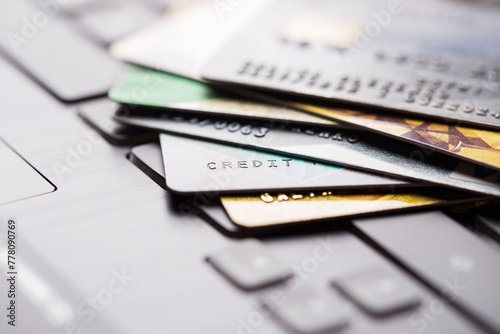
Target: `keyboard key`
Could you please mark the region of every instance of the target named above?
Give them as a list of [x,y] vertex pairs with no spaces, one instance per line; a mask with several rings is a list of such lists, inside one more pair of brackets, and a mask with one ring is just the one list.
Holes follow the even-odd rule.
[[[72,0],[70,1],[69,1],[59,8],[62,12],[72,14],[74,14],[85,9],[86,8],[95,4],[97,2],[94,0]],[[31,0],[33,2],[37,2],[32,0]]]
[[176,6],[177,5],[183,6],[185,3],[189,3],[190,0],[142,0],[141,2],[150,7],[159,13],[163,13],[166,9],[171,10],[171,8]]
[[0,47],[29,74],[62,101],[72,102],[105,94],[123,68],[123,64],[110,57],[105,49],[98,46],[80,34],[60,12],[56,10],[52,16],[42,9],[24,1],[0,1]]
[[296,333],[305,333],[309,334],[316,333],[334,333],[338,332],[347,326],[348,322],[340,301],[335,300],[330,296],[325,296],[306,288],[301,288],[287,295],[283,303],[276,306],[263,303],[263,307],[271,312],[275,319],[286,328]]
[[[224,235],[233,238],[247,238],[263,233],[257,229],[245,229],[233,223],[229,218],[220,203],[200,203],[201,199],[182,196],[171,196],[172,204],[178,208],[181,212],[198,213],[209,224]],[[161,149],[159,143],[155,142],[133,147],[127,157],[131,162],[161,187],[166,189],[164,168],[162,158]]]
[[456,222],[442,212],[430,212],[360,220],[354,222],[359,229],[431,286],[442,296],[455,305],[461,311],[490,331],[495,332],[500,332],[500,319],[499,315],[500,303],[500,253],[495,247]]
[[500,219],[498,218],[498,214],[500,207],[499,203],[495,205],[487,208],[487,212],[482,212],[478,215],[476,217],[475,225],[477,229],[478,229],[492,238],[498,242],[500,242]]
[[137,145],[157,140],[158,138],[158,134],[154,132],[139,129],[123,125],[115,121],[112,117],[119,105],[106,98],[94,101],[90,102],[83,105],[79,106],[79,115],[87,124],[93,128],[107,141],[113,145],[125,146],[132,145]]
[[163,162],[160,147],[158,143],[147,143],[137,146],[133,147],[128,155],[128,159],[149,177],[166,191]]
[[417,306],[419,302],[418,298],[408,282],[404,280],[400,277],[396,276],[386,269],[379,267],[373,267],[365,270],[346,275],[333,281],[332,285],[360,307],[364,311],[374,316],[380,317],[411,309]]
[[289,269],[285,266],[281,264],[272,256],[261,242],[253,239],[247,239],[232,248],[224,250],[206,258],[207,262],[211,264],[214,268],[234,284],[244,290],[253,290],[261,288],[284,281],[291,276]]
[[485,216],[478,216],[477,219],[481,222],[487,226],[498,235],[500,236],[500,222],[499,220],[495,220],[491,217]]

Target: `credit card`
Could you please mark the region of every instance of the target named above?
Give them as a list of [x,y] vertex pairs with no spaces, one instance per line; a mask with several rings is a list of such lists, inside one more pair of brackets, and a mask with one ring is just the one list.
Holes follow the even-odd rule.
[[117,59],[192,78],[198,78],[201,68],[217,49],[223,45],[232,35],[236,31],[251,19],[254,15],[272,1],[268,0],[257,0],[240,2],[236,5],[217,6],[215,2],[203,0],[189,2],[185,5],[181,5],[173,11],[168,11],[166,15],[159,21],[117,41],[110,46],[109,51]]
[[[239,91],[257,98],[273,100],[274,104],[261,103],[236,97],[232,94],[217,89],[206,83],[138,66],[132,66],[116,83],[111,89],[108,94],[111,99],[124,104],[163,108],[167,111],[172,110],[181,110],[193,113],[223,115],[241,118],[250,117],[261,119],[280,119],[286,122],[301,124],[335,124],[332,120],[337,120],[401,139],[462,158],[492,168],[500,168],[500,132],[469,127],[452,125],[411,118],[400,118],[393,115],[326,107],[277,99],[260,93]],[[302,110],[314,115],[310,115],[288,108],[286,106]],[[318,115],[323,117],[313,117]]]
[[[182,215],[186,213],[191,213],[198,214],[217,230],[224,235],[235,238],[243,238],[253,236],[260,234],[260,230],[242,228],[231,221],[220,203],[213,201],[196,200],[193,198],[184,196],[176,197],[169,195],[167,198],[169,202],[169,209]],[[149,143],[133,147],[127,158],[143,172],[161,187],[165,189],[165,175],[163,167],[162,156],[159,143]]]
[[[347,212],[342,205],[339,210],[352,216],[386,212],[397,210],[408,210],[445,205],[454,205],[484,201],[489,198],[477,197],[473,195],[448,191],[445,189],[427,188],[412,192],[401,190],[396,194],[395,190],[390,193],[370,191],[339,191],[314,192],[314,197],[311,197],[311,192],[301,193],[279,193],[273,194],[265,193],[258,196],[227,196],[221,197],[221,201],[227,209],[223,209],[222,205],[204,199],[183,196],[184,200],[177,205],[188,205],[190,209],[183,207],[185,211],[198,210],[205,220],[220,232],[231,237],[244,237],[253,236],[275,230],[280,231],[286,226],[287,230],[300,227],[300,223],[310,231],[314,222],[327,219],[344,218],[339,211],[335,211],[331,217],[325,217],[325,213],[333,206],[338,206],[340,199],[352,210]],[[165,188],[165,178],[160,147],[156,142],[133,147],[128,157],[133,163],[163,188]],[[286,202],[286,206],[295,203],[302,203],[296,208],[292,207],[292,212],[297,212],[300,207],[298,215],[293,215],[286,212],[277,212],[276,208],[285,208],[280,205]],[[248,208],[259,205],[259,200],[268,205],[258,211],[249,212]],[[243,214],[259,217],[258,221],[247,217],[240,219]],[[262,214],[268,212],[273,214],[266,218],[262,218]],[[228,212],[239,225],[235,224],[228,216]],[[361,205],[361,201],[369,202],[368,205]],[[318,213],[312,212],[318,208],[322,209]],[[314,201],[324,201],[319,205]],[[361,209],[356,212],[356,205]]]
[[308,104],[296,103],[295,107],[311,113],[357,126],[412,143],[433,149],[491,168],[500,169],[500,132],[496,131],[463,126],[459,126],[410,118],[400,118],[393,115],[388,115],[342,109],[327,108]]
[[278,193],[274,194],[266,193],[256,196],[247,196],[221,197],[221,201],[228,215],[234,223],[243,227],[251,228],[294,223],[301,223],[319,220],[344,219],[377,213],[420,209],[446,205],[454,205],[479,201],[486,201],[490,199],[483,197],[482,199],[466,193],[455,193],[455,191],[431,188],[416,192],[407,192],[391,193],[363,191],[350,192],[346,191],[333,191],[298,193]]
[[278,94],[271,95],[253,90],[241,89],[232,89],[239,94],[247,96],[278,105],[284,105],[315,115],[364,129],[438,151],[462,159],[494,169],[500,169],[500,131],[483,129],[469,126],[450,124],[450,122],[439,122],[423,118],[414,118],[400,117],[392,113],[375,112],[327,107],[321,104],[313,104],[301,102]]
[[321,99],[340,101],[347,104],[402,112],[496,128],[500,128],[500,10],[498,1],[457,1],[433,0],[393,2],[366,0],[323,0],[315,1],[279,0],[267,7],[233,37],[206,65],[202,71],[202,77],[207,80],[240,85]]
[[[240,118],[252,117],[259,119],[277,119],[294,124],[328,124],[335,125],[334,120],[357,126],[439,151],[492,168],[500,169],[500,132],[470,127],[453,125],[412,118],[401,118],[390,114],[374,113],[327,107],[295,102],[293,100],[276,98],[262,93],[238,90],[238,92],[263,100],[267,99],[274,104],[259,103],[252,100],[246,100],[202,82],[138,66],[132,66],[109,91],[109,98],[124,104],[163,108],[167,111],[172,110],[181,110],[192,113],[222,115]],[[312,114],[301,113],[288,107],[299,109]],[[138,114],[144,110],[138,109]]]
[[120,110],[114,119],[126,124],[174,134],[193,137],[283,155],[374,172],[379,174],[432,183],[491,195],[500,196],[500,172],[489,169],[412,145],[374,134],[361,131],[352,132],[348,131],[294,127],[287,129],[272,128],[267,123],[238,122],[226,119],[192,118],[173,115],[159,119],[131,116],[120,117]]
[[412,186],[418,186],[417,184],[350,169],[261,152],[185,137],[162,133],[161,142],[167,189],[178,194],[213,193],[218,194],[237,193],[242,194],[266,191],[307,190],[351,188],[370,188]]
[[[108,92],[109,98],[117,102],[124,104],[149,108],[154,108],[159,113],[173,110],[193,113],[223,115],[244,118],[254,118],[268,120],[273,119],[286,122],[301,124],[310,124],[339,125],[333,121],[318,117],[283,106],[279,106],[235,97],[234,95],[217,89],[210,85],[191,79],[139,66],[133,65],[124,73]],[[137,114],[145,110],[137,109]]]

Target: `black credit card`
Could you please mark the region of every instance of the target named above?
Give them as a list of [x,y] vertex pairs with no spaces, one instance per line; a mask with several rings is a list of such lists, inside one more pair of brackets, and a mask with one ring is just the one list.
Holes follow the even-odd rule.
[[281,0],[270,5],[233,37],[203,68],[202,77],[210,81],[236,84],[369,107],[374,107],[491,127],[500,129],[500,3],[496,1],[388,1],[359,0],[343,1],[337,0],[301,1]]

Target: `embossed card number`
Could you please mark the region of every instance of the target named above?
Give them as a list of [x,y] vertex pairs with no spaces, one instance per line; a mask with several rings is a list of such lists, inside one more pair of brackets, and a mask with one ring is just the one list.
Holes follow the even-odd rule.
[[[226,129],[230,132],[235,132],[239,131],[241,133],[245,135],[249,135],[253,133],[254,137],[260,138],[264,137],[269,131],[269,128],[263,127],[255,127],[249,124],[243,125],[237,122],[232,122],[230,123],[226,121],[215,121],[213,124],[216,129],[221,130]],[[210,120],[206,120],[199,123],[201,126],[203,122],[210,122]]]

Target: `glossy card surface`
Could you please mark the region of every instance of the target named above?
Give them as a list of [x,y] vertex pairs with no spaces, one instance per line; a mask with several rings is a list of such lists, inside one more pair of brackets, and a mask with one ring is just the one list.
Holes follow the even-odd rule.
[[430,189],[419,192],[375,193],[368,191],[364,192],[350,193],[348,191],[335,193],[331,191],[287,194],[283,193],[275,194],[264,193],[260,196],[247,196],[221,197],[221,201],[231,220],[236,224],[246,227],[257,227],[331,219],[337,219],[388,211],[404,210],[427,207],[475,201],[472,195],[463,194],[459,195],[442,189]]
[[421,120],[413,118],[400,118],[393,115],[388,115],[342,109],[327,108],[306,104],[296,104],[296,107],[312,113],[362,127],[368,130],[372,130],[378,133],[391,136],[408,142],[434,149],[447,154],[492,168],[500,169],[500,132],[472,127],[451,125],[444,122],[434,122],[427,120]]
[[274,105],[241,98],[229,93],[219,90],[208,84],[195,80],[139,66],[132,66],[121,76],[108,93],[109,98],[116,102],[133,106],[149,107],[154,108],[159,112],[163,110],[167,112],[173,110],[184,111],[192,113],[221,115],[244,118],[254,118],[267,120],[274,119],[285,122],[296,123],[334,125],[340,126],[333,121],[318,117],[283,106]]
[[500,129],[500,34],[500,4],[494,1],[411,1],[393,2],[364,0],[342,1],[296,1],[282,0],[274,3],[266,8],[232,38],[205,66],[202,75],[203,79],[277,91],[364,106],[381,108],[442,119],[448,119]]
[[492,170],[431,151],[362,131],[350,131],[300,128],[282,129],[271,128],[261,123],[256,124],[233,122],[221,119],[175,117],[156,119],[136,117],[120,117],[118,113],[114,118],[123,123],[164,132],[205,139],[228,144],[321,162],[365,170],[385,175],[420,181],[425,181],[437,184],[491,195],[500,196],[500,172]]
[[374,188],[385,187],[418,186],[417,184],[350,169],[328,165],[282,156],[184,137],[167,134],[162,134],[161,139],[162,152],[166,178],[166,186],[171,191],[184,194],[209,193],[221,194],[226,193],[244,193],[265,191],[335,189],[342,188]]
[[[322,106],[277,99],[275,104],[261,103],[231,94],[202,82],[138,66],[132,66],[109,91],[109,97],[119,103],[149,107],[162,108],[167,112],[171,110],[180,110],[193,113],[221,115],[243,118],[274,119],[289,123],[340,126],[336,121],[350,124],[436,150],[492,168],[500,169],[500,133],[496,131],[476,128],[464,125],[459,126],[442,122],[423,120],[416,118],[400,118],[393,114],[373,113],[365,111],[331,108]],[[258,98],[263,94],[250,93]],[[300,112],[294,109],[299,109],[306,112]]]

